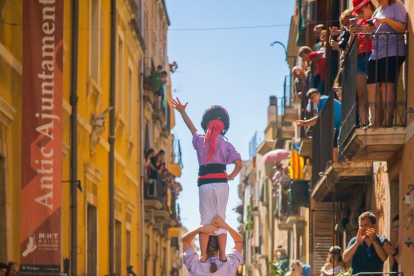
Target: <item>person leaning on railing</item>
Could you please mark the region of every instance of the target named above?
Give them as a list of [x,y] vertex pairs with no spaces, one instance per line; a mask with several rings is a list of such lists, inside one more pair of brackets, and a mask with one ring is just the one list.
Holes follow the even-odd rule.
[[[300,127],[305,126],[312,126],[316,124],[319,118],[319,116],[325,105],[329,97],[325,95],[323,96],[315,89],[313,88],[308,90],[307,95],[308,99],[313,103],[317,105],[318,115],[310,119],[306,120],[297,120],[296,125]],[[338,161],[338,140],[339,132],[341,125],[341,102],[334,98],[334,131],[335,129],[334,138],[333,161]]]
[[330,46],[331,46],[333,50],[340,51],[341,53],[340,62],[341,66],[339,67],[342,67],[344,60],[350,36],[349,27],[349,20],[354,17],[351,9],[346,9],[341,15],[339,21],[341,25],[343,30],[341,34],[340,30],[335,26],[329,28],[330,34]]
[[[368,92],[368,99],[372,116],[371,123],[373,126],[385,124],[387,126],[391,126],[393,117],[395,96],[394,93],[394,85],[396,81],[398,72],[405,59],[405,47],[404,34],[407,29],[407,10],[402,2],[394,0],[380,0],[380,6],[374,13],[372,17],[374,25],[366,29],[373,34],[373,47],[368,66],[367,88]],[[384,122],[379,121],[380,116],[378,107],[379,99],[376,91],[379,86],[381,89],[382,101],[386,103],[384,106]]]

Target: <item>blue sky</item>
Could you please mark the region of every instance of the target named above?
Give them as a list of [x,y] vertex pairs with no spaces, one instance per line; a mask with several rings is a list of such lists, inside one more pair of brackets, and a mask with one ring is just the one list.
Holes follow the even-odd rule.
[[[287,46],[289,26],[262,28],[204,31],[182,31],[173,29],[188,29],[257,26],[288,24],[294,11],[294,0],[166,0],[171,24],[168,34],[168,54],[170,62],[177,61],[179,68],[172,76],[173,97],[179,97],[182,102],[188,102],[187,112],[197,128],[201,130],[200,124],[203,111],[209,106],[216,104],[224,106],[230,114],[231,126],[226,136],[241,154],[244,161],[249,158],[248,145],[255,131],[263,131],[267,123],[267,108],[270,95],[282,96],[284,76],[289,73],[283,49],[280,45],[270,46],[271,42],[278,40]],[[197,157],[191,143],[191,134],[178,114],[176,114],[176,125],[173,132],[181,142],[182,156],[184,167],[182,176],[178,181],[183,185],[183,190],[178,201],[181,208],[181,217],[183,225],[189,229],[197,227],[200,221],[198,202],[198,188],[196,182],[198,167]],[[233,181],[229,182],[230,194],[227,209],[227,222],[234,228],[238,228],[237,215],[233,210],[241,201],[238,197],[237,190],[239,176]],[[233,245],[232,239],[228,239],[228,248]]]

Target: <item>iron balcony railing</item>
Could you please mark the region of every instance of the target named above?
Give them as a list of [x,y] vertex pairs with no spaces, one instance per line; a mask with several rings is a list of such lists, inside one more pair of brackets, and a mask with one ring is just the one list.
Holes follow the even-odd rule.
[[333,157],[334,137],[335,130],[334,129],[334,93],[332,90],[323,108],[319,115],[318,120],[313,129],[312,152],[312,180],[311,187],[313,188],[318,181],[320,177],[320,172],[324,172],[328,163],[328,162],[332,162]]
[[362,273],[353,274],[353,276],[402,276],[404,275],[403,272],[360,272]]
[[166,184],[162,179],[162,178],[161,174],[157,173],[157,175],[156,179],[151,179],[151,178],[145,181],[145,199],[157,199],[163,206],[166,205],[165,197],[166,189]]
[[[403,57],[400,43],[408,44],[408,34],[396,33],[380,33],[374,35],[366,34],[363,43],[358,43],[358,38],[354,39],[351,45],[344,62],[342,77],[342,123],[340,136],[341,146],[341,151],[346,145],[347,140],[355,128],[368,127],[378,128],[387,127],[406,126],[407,95],[408,69],[408,62],[403,63],[404,60],[408,61],[408,48]],[[359,54],[359,58],[360,66],[365,63],[365,69],[368,75],[376,81],[367,87],[357,75],[358,67],[358,48],[369,43],[385,46],[379,50],[385,52],[385,72],[379,68],[378,54],[374,56]],[[374,66],[368,67],[368,61],[370,58],[375,59]],[[393,85],[392,79],[395,74],[395,80]],[[385,76],[385,81],[378,78]],[[401,66],[395,66],[395,64],[404,64]],[[396,56],[388,56],[393,53]]]

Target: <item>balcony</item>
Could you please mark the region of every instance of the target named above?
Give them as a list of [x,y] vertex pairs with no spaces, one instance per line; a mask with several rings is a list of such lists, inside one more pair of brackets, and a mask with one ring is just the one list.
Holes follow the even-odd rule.
[[311,197],[318,202],[332,202],[335,196],[335,201],[346,201],[362,187],[371,182],[372,174],[372,162],[365,161],[357,162],[346,162],[340,163],[336,162],[333,154],[334,140],[334,127],[333,123],[334,111],[334,94],[332,90],[324,107],[319,116],[318,121],[314,127],[313,138],[312,176],[312,188]]
[[276,192],[275,205],[275,216],[278,220],[278,226],[280,230],[293,230],[293,224],[301,225],[304,224],[305,217],[301,215],[300,208],[303,207],[307,207],[309,204],[309,200],[308,181],[291,181],[291,183],[284,185],[280,184]]
[[132,28],[134,35],[134,36],[140,45],[144,52],[146,48],[143,36],[142,29],[142,18],[141,14],[142,10],[142,4],[141,0],[129,0],[129,4],[131,8],[131,10],[134,14],[134,16],[130,21],[129,23]]
[[295,123],[299,118],[298,109],[292,106],[287,106],[285,109],[284,117],[284,121],[290,123]]
[[295,130],[293,125],[286,125],[281,127],[281,137],[282,139],[291,140],[295,135]]
[[356,163],[352,162],[341,164],[337,162],[333,162],[328,166],[314,186],[311,196],[316,202],[332,202],[335,196],[335,201],[338,202],[346,201],[355,194],[355,191],[372,182],[372,175],[373,173],[372,162],[358,162]]
[[158,108],[160,109],[155,109],[153,112],[152,116],[154,121],[158,121],[162,124],[164,124],[165,120],[165,110],[162,108]]
[[[400,69],[396,68],[396,85],[391,85],[390,92],[387,85],[383,91],[379,85],[375,85],[375,102],[372,98],[368,103],[368,97],[370,94],[357,95],[357,44],[354,40],[346,57],[344,64],[342,94],[343,92],[342,113],[342,123],[340,137],[341,143],[340,148],[344,156],[349,160],[356,162],[368,162],[384,160],[385,161],[392,159],[405,142],[406,112],[407,92],[404,86],[404,80],[407,81],[408,71],[408,62],[402,65]],[[396,41],[407,40],[407,34],[397,34],[387,33],[378,35],[373,39],[382,39],[383,36],[389,44]],[[376,64],[375,72],[378,70],[378,64]],[[388,74],[393,71],[389,68]],[[387,67],[389,56],[386,60]],[[383,101],[383,97],[389,100]],[[357,99],[365,98],[365,100],[357,100]]]
[[144,193],[145,191],[144,200],[144,208],[147,210],[158,210],[162,208],[165,204],[163,198],[164,188],[164,184],[161,179],[149,179],[144,182]]

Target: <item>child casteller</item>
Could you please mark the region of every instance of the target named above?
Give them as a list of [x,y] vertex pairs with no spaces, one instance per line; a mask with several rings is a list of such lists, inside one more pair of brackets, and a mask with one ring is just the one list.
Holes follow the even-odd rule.
[[[230,121],[228,113],[223,107],[216,105],[209,107],[204,113],[202,119],[201,126],[205,132],[205,134],[198,132],[185,110],[188,103],[182,105],[178,98],[172,100],[172,107],[176,109],[181,115],[185,123],[190,130],[193,136],[192,142],[197,154],[199,165],[198,179],[199,195],[199,208],[201,219],[201,225],[211,224],[214,217],[218,215],[224,219],[229,195],[229,190],[228,181],[234,179],[240,171],[242,167],[241,157],[232,144],[226,141],[224,137],[230,126]],[[216,236],[209,235],[202,233],[199,234],[201,252],[200,261],[207,262],[207,248],[209,243],[218,241],[219,245],[219,257],[220,261],[226,261],[225,249],[226,245],[227,231],[221,228],[216,232]],[[226,164],[235,164],[234,170],[228,175],[226,171]]]

